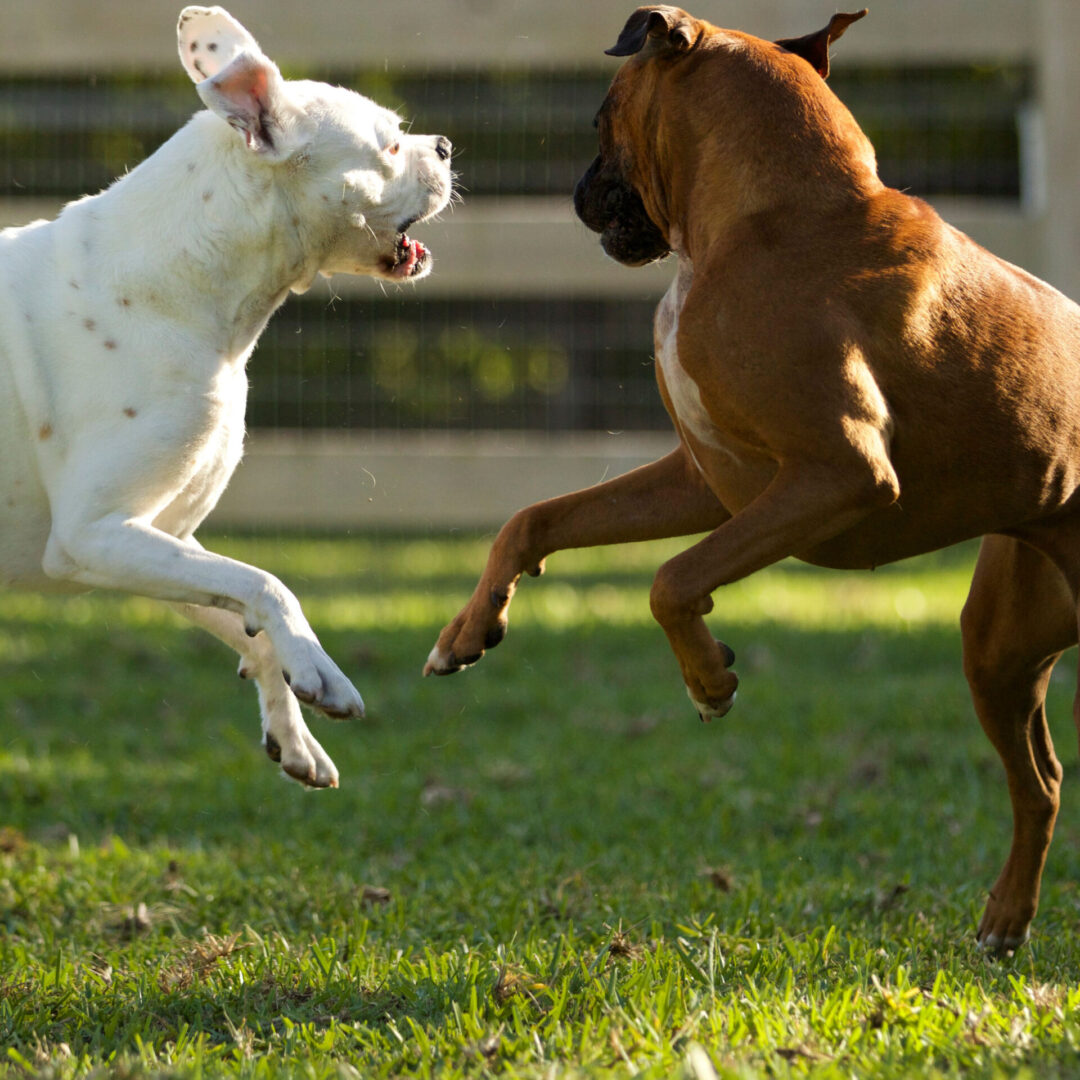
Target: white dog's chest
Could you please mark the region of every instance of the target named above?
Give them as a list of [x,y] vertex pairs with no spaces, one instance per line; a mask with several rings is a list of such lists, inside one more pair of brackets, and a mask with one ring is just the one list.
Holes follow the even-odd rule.
[[236,380],[227,399],[214,404],[207,416],[203,436],[191,444],[191,452],[186,463],[181,466],[186,474],[175,496],[155,517],[154,524],[165,532],[181,537],[190,536],[213,508],[227,485],[242,456],[244,437],[244,417],[246,401],[246,381],[241,368],[240,378]]

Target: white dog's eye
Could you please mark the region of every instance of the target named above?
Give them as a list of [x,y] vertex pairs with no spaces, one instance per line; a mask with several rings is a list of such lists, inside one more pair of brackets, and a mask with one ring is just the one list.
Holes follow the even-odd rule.
[[395,155],[399,152],[400,148],[400,142],[396,142],[386,148],[386,152],[391,155]]

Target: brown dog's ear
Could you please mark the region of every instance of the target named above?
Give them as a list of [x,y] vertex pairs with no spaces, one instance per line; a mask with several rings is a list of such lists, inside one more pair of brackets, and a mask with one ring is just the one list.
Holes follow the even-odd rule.
[[698,38],[698,22],[681,9],[666,5],[639,8],[631,14],[615,45],[604,52],[608,55],[622,57],[633,55],[643,50],[647,44],[683,53],[690,49]]
[[838,13],[833,16],[826,27],[816,32],[802,37],[778,40],[776,44],[789,51],[798,54],[808,61],[823,78],[827,78],[829,73],[829,45],[841,36],[851,24],[868,14],[868,9],[864,9],[854,13]]

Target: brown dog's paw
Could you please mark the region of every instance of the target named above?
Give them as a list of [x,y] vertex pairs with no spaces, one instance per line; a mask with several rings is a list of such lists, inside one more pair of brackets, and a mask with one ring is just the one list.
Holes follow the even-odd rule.
[[[738,682],[736,674],[726,668],[706,687],[703,680],[694,680],[695,687],[687,686],[687,693],[702,722],[708,722],[712,719],[724,716],[732,707],[735,701]],[[717,645],[729,663],[734,661],[734,654],[730,648],[718,641]]]
[[475,663],[483,656],[483,651],[471,654],[460,659],[453,650],[443,652],[437,644],[430,653],[422,671],[423,676],[433,675],[442,676],[454,674]]
[[707,701],[698,701],[688,687],[687,692],[690,699],[698,713],[700,720],[705,723],[709,722],[714,718],[723,717],[732,708],[738,693],[734,691],[725,699],[711,698]]
[[[507,618],[503,615],[488,625],[481,638],[463,627],[455,629],[453,624],[445,631],[429,654],[423,669],[422,675],[450,675],[471,666],[480,660],[486,651],[498,645],[507,633]],[[495,600],[499,594],[492,592],[492,606],[497,608]]]
[[1025,944],[1029,940],[1031,920],[1019,915],[1010,916],[1003,904],[991,894],[979,926],[976,939],[978,947],[985,952],[999,957],[1010,955]]
[[1002,957],[1011,955],[1029,940],[1030,928],[1025,928],[1022,932],[1014,934],[1006,934],[1002,936],[993,931],[977,936],[977,943],[980,950],[993,956]]

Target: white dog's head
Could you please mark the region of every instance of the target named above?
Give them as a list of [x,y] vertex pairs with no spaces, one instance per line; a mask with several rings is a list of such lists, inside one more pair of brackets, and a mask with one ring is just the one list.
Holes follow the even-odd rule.
[[432,258],[424,245],[408,237],[406,229],[444,209],[452,195],[451,144],[444,136],[415,135],[401,130],[401,120],[393,112],[352,91],[313,81],[286,81],[244,27],[220,7],[186,7],[178,17],[178,45],[181,60],[205,105],[235,129],[238,142],[260,162],[278,171],[296,204],[293,224],[305,233],[307,248],[317,250],[318,269],[322,274],[345,273],[377,276],[397,280],[417,279],[429,273]]

